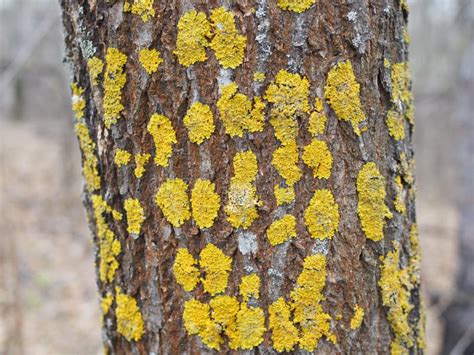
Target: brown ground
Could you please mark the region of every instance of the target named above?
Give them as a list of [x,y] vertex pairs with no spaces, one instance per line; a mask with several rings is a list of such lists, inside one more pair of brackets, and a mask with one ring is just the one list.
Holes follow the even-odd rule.
[[[0,305],[2,312],[2,321],[0,325],[0,354],[80,354],[88,355],[101,353],[99,309],[96,290],[92,247],[81,202],[81,185],[78,148],[70,127],[57,121],[13,123],[0,120],[2,139],[0,149],[1,182],[0,257],[1,276],[0,283]],[[457,217],[456,210],[450,205],[423,203],[426,197],[420,192],[418,200],[418,218],[424,254],[422,271],[428,311],[428,324],[427,328],[428,354],[437,354],[442,336],[442,325],[438,317],[454,289],[454,276],[456,268],[456,239]]]

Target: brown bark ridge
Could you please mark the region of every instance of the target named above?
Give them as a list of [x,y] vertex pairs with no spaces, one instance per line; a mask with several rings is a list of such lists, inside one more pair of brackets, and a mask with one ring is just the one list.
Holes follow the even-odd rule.
[[421,353],[423,348],[423,313],[420,304],[419,254],[415,220],[412,134],[413,113],[408,66],[407,6],[404,0],[332,0],[181,1],[137,0],[83,1],[61,0],[66,46],[66,60],[72,68],[73,107],[85,174],[84,200],[96,246],[97,276],[103,314],[103,336],[105,352],[115,354],[242,353]]

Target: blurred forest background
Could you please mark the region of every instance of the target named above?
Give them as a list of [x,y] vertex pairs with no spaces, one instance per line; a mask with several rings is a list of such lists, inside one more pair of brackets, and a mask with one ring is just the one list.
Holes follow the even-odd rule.
[[[1,184],[0,255],[0,354],[101,354],[99,305],[96,291],[93,253],[89,232],[81,201],[80,155],[73,128],[70,104],[69,74],[63,64],[63,41],[59,7],[55,0],[0,0],[0,130],[2,134],[0,145]],[[411,0],[410,7],[411,64],[416,102],[416,133],[417,213],[424,256],[422,272],[425,302],[428,316],[427,327],[428,354],[438,354],[442,352],[446,321],[443,313],[458,293],[456,276],[460,266],[461,250],[473,250],[474,244],[460,244],[459,236],[470,219],[472,227],[473,158],[473,117],[474,13],[473,0]],[[466,350],[464,345],[474,334],[472,325],[452,354],[463,354]]]

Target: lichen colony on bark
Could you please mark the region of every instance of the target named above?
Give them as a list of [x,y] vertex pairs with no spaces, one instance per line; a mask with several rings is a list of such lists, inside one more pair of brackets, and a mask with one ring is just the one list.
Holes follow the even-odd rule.
[[66,58],[72,69],[72,98],[76,129],[82,153],[85,184],[84,200],[94,237],[103,322],[104,347],[107,353],[160,354],[223,352],[250,350],[256,352],[393,353],[423,352],[423,314],[420,305],[419,254],[415,220],[412,135],[414,126],[406,31],[408,9],[405,1],[325,1],[267,0],[223,2],[138,0],[84,1],[61,0],[66,39]]

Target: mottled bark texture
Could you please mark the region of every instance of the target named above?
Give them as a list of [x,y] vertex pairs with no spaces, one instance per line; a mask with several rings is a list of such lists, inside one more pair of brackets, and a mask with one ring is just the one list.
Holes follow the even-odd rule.
[[420,353],[423,347],[423,316],[420,305],[417,235],[415,221],[412,136],[413,112],[408,69],[407,4],[402,0],[333,0],[181,1],[137,0],[83,1],[61,0],[66,41],[66,60],[72,68],[73,108],[81,147],[86,185],[84,197],[96,248],[98,285],[103,313],[103,338],[108,354],[253,353]]

